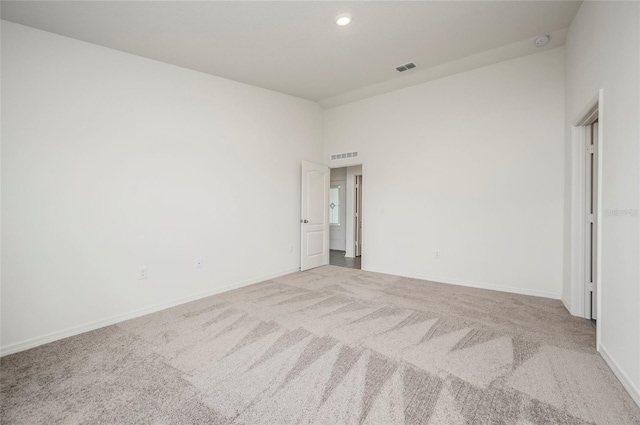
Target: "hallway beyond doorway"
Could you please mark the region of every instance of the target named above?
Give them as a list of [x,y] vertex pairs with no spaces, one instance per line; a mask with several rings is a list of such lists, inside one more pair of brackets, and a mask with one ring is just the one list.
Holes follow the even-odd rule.
[[357,269],[361,269],[361,257],[357,257],[353,258],[345,257],[345,251],[335,250],[330,250],[330,265],[349,268]]

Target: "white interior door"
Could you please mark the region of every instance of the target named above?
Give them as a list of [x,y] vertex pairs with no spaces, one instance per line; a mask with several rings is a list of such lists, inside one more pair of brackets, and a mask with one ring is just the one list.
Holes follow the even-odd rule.
[[587,131],[586,178],[586,211],[587,215],[586,224],[586,248],[585,252],[586,276],[587,291],[586,292],[585,309],[588,318],[597,320],[597,229],[598,217],[597,210],[598,166],[598,123],[596,122],[589,126]]
[[302,271],[329,264],[329,239],[330,235],[329,214],[330,169],[326,166],[303,161],[302,168],[301,245],[301,267]]

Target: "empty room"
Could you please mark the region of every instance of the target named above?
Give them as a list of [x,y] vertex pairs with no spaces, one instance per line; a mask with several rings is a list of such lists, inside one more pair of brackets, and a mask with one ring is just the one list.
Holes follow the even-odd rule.
[[640,1],[7,1],[1,0],[1,115],[0,424],[359,424],[640,424]]

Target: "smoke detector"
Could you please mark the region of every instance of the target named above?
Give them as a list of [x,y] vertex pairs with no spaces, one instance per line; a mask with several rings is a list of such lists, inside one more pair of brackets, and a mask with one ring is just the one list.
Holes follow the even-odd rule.
[[550,37],[547,35],[542,35],[544,36],[540,36],[535,39],[534,43],[536,47],[542,47],[548,44],[550,40]]

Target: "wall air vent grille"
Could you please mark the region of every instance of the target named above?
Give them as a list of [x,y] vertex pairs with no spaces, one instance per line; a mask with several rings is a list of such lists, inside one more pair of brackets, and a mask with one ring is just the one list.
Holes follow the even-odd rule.
[[415,63],[412,62],[402,65],[395,68],[398,72],[403,72],[411,69],[416,68],[416,67]]
[[358,152],[351,152],[347,153],[333,154],[331,156],[331,160],[338,160],[352,158],[358,157]]

